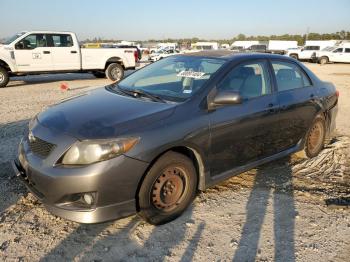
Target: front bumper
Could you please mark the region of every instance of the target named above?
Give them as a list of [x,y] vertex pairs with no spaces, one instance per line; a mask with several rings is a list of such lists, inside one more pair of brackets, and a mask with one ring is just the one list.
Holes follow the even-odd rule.
[[[31,152],[25,138],[19,148],[19,156],[13,163],[13,168],[17,176],[38,199],[44,204],[48,211],[58,216],[74,221],[82,223],[96,223],[116,219],[130,215],[136,212],[136,196],[138,185],[144,172],[146,171],[148,164],[142,161],[136,160],[123,155],[116,158],[100,162],[85,166],[75,167],[70,167],[56,166],[49,162],[50,157],[43,159]],[[84,206],[75,203],[72,196],[80,195],[92,192],[95,196],[93,204],[89,206]]]

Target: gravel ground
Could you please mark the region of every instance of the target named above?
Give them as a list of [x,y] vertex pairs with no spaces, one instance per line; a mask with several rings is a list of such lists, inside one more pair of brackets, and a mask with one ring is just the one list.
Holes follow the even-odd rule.
[[[238,261],[349,261],[350,253],[350,154],[349,150],[350,146],[350,65],[325,65],[307,64],[321,79],[334,82],[340,92],[339,113],[337,121],[338,135],[317,158],[310,160],[304,159],[297,154],[260,167],[235,177],[200,194],[186,213],[174,222],[158,227],[151,226],[134,216],[116,221],[94,225],[82,225],[59,218],[48,213],[43,207],[13,176],[10,166],[10,160],[14,158],[19,140],[25,129],[30,118],[40,111],[62,99],[108,83],[106,79],[96,79],[90,74],[72,74],[22,77],[12,80],[8,88],[0,89],[0,260],[11,261],[117,261],[121,260],[140,261],[227,261],[231,260]],[[60,83],[67,83],[71,91],[60,91]]]

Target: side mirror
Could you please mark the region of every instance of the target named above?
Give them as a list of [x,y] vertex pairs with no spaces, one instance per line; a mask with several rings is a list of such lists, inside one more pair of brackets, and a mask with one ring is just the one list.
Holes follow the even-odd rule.
[[211,101],[209,106],[212,108],[217,107],[215,106],[231,105],[240,104],[242,103],[242,99],[241,95],[237,92],[236,91],[220,90],[222,91],[218,91],[212,101]]

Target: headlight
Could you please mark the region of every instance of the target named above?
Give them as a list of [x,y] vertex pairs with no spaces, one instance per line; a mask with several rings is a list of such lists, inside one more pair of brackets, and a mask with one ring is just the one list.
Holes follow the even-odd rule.
[[96,140],[89,140],[77,142],[71,146],[61,159],[61,164],[68,165],[84,165],[106,160],[113,158],[122,154],[129,151],[139,140],[139,138],[118,138],[120,139]]

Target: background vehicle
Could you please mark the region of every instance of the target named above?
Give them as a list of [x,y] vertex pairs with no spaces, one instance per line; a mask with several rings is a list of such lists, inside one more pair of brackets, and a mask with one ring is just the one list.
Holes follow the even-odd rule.
[[190,205],[198,190],[203,190],[223,180],[267,162],[286,156],[302,149],[308,158],[314,157],[322,150],[325,139],[333,132],[337,109],[338,95],[334,86],[320,80],[302,64],[288,57],[266,54],[233,54],[228,51],[221,50],[168,57],[137,71],[118,83],[60,103],[37,115],[29,124],[30,128],[20,144],[18,160],[13,164],[16,173],[51,212],[60,216],[83,223],[95,223],[117,218],[138,212],[146,220],[153,224],[161,224],[175,219]]
[[157,52],[150,54],[149,59],[149,61],[153,61],[151,62],[157,61],[163,58],[170,56],[175,55],[179,53],[177,50],[173,49],[169,49],[167,50],[158,50]]
[[231,50],[236,50],[241,51],[245,49],[247,49],[253,45],[258,45],[261,43],[258,41],[234,41],[231,46]]
[[134,69],[138,61],[138,57],[137,50],[133,48],[80,48],[78,40],[75,34],[70,32],[36,31],[24,33],[12,39],[0,47],[0,87],[6,86],[10,76],[19,75],[66,72],[91,72],[97,77],[107,77],[113,81],[117,81],[123,78],[124,70],[130,69]]
[[253,45],[246,49],[245,50],[245,51],[254,52],[258,52],[265,53],[267,50],[267,46],[263,44],[259,44],[257,45]]
[[326,50],[322,51],[316,52],[317,61],[321,64],[325,64],[331,62],[350,63],[350,43],[346,43],[339,46],[336,46],[332,48],[327,48]]
[[321,41],[323,40],[317,41],[311,40],[305,42],[305,46],[299,49],[292,50],[288,50],[286,54],[286,55],[299,60],[310,60],[314,61],[315,59],[315,52],[323,49],[327,47],[333,46],[335,45],[337,41],[333,40],[327,40]]
[[278,54],[285,54],[286,50],[287,50],[290,48],[298,48],[297,41],[292,41],[274,40],[269,40],[267,44],[267,50],[269,53]]
[[196,50],[217,50],[219,48],[219,44],[216,42],[199,42],[191,44],[191,49]]

